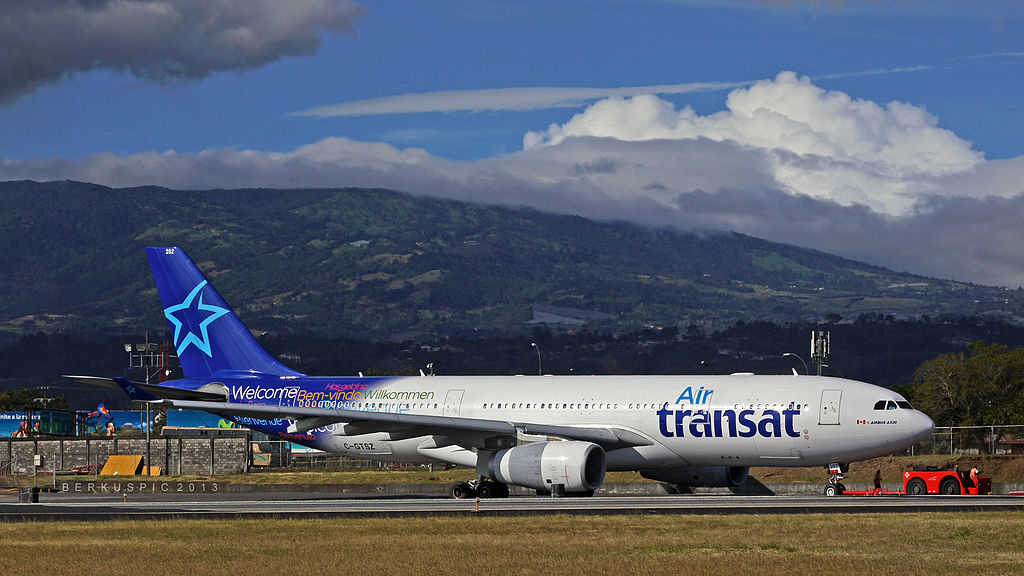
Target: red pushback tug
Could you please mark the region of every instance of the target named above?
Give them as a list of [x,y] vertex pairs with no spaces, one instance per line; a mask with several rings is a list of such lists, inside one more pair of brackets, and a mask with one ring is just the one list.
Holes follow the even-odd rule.
[[932,466],[914,466],[912,471],[904,472],[905,493],[912,495],[934,494],[953,495],[984,495],[991,494],[991,477],[980,475],[976,477],[976,482],[971,478],[969,472],[954,470],[940,470]]
[[972,480],[969,472],[957,470],[941,470],[933,466],[914,466],[912,471],[904,472],[904,491],[898,491],[878,490],[872,489],[860,491],[850,490],[842,490],[839,494],[856,495],[922,495],[931,494],[954,495],[984,495],[991,494],[991,476],[977,475],[977,481]]

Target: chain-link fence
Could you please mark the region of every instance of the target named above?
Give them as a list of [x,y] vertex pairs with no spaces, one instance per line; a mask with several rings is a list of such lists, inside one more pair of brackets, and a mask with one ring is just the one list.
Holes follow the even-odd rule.
[[913,454],[959,455],[964,454],[1024,454],[1024,425],[992,425],[988,426],[971,426],[937,427],[931,436],[913,447]]

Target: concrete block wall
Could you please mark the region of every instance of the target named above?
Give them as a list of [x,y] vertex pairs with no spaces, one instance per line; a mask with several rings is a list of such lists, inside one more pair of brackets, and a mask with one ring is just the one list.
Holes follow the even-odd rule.
[[108,438],[104,437],[56,439],[0,439],[0,471],[6,472],[31,471],[35,455],[42,455],[44,469],[59,471],[92,464],[102,466],[110,455],[141,455],[151,460],[146,464],[161,468],[162,475],[223,475],[247,472],[250,459],[250,441],[248,436],[228,436],[178,437],[156,437],[147,443],[146,438]]

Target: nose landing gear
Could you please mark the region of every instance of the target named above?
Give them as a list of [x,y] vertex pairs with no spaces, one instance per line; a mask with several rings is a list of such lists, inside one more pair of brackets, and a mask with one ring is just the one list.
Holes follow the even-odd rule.
[[826,496],[835,496],[842,495],[846,489],[842,482],[844,472],[848,472],[849,468],[849,464],[832,463],[828,466],[830,475],[828,482],[823,489]]

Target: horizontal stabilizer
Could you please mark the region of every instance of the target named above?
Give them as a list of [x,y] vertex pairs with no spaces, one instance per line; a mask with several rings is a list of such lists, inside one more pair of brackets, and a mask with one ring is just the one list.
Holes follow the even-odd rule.
[[[147,401],[155,401],[163,399],[173,399],[211,401],[225,401],[225,394],[200,390],[193,390],[164,386],[157,384],[148,384],[130,381],[122,378],[114,378],[71,375],[63,375],[62,377],[86,384],[123,390],[132,400]],[[128,392],[127,385],[131,386],[135,392]]]

